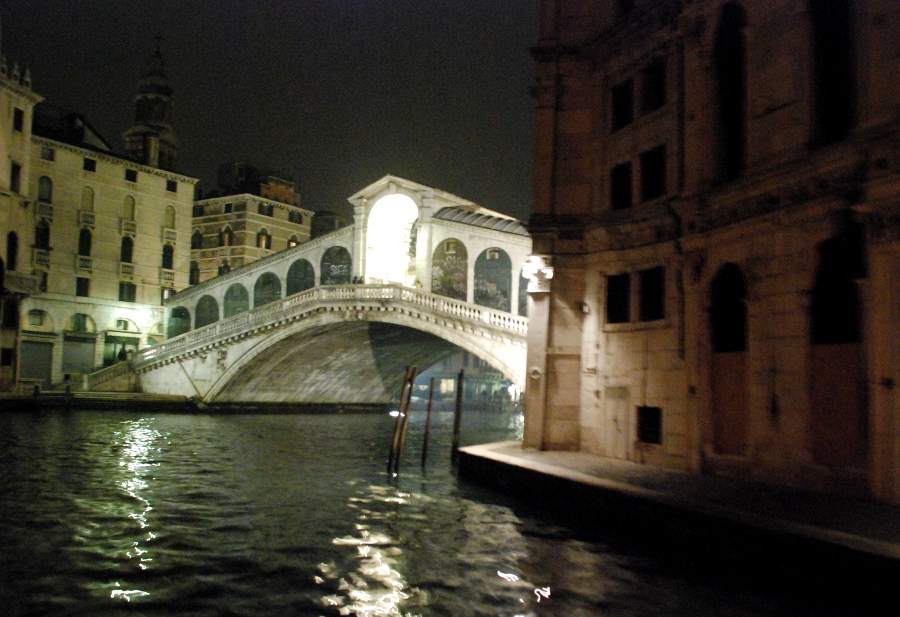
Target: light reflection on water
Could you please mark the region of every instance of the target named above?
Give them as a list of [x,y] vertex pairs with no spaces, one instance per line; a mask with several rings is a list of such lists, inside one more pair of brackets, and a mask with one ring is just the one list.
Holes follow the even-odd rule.
[[[101,412],[32,414],[0,413],[0,617],[51,615],[106,617],[125,615],[212,617],[222,615],[260,616],[353,615],[361,617],[502,615],[507,616],[579,615],[776,617],[841,614],[799,598],[795,601],[751,587],[725,590],[669,572],[652,556],[616,545],[613,538],[585,539],[483,489],[458,483],[448,463],[452,417],[437,413],[426,470],[418,468],[423,431],[421,416],[414,411],[399,478],[388,477],[384,470],[393,419],[387,416],[259,416],[147,415]],[[463,443],[509,438],[517,423],[507,418],[472,415],[463,421]]]

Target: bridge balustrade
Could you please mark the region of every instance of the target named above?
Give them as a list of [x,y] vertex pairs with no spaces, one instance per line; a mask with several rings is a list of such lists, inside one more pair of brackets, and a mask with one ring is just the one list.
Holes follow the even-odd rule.
[[[479,323],[520,336],[527,334],[528,319],[502,311],[474,305],[416,289],[393,284],[389,285],[349,285],[316,287],[182,334],[157,345],[139,351],[135,358],[135,364],[143,364],[212,344],[223,338],[234,336],[263,327],[277,324],[317,305],[344,304],[351,308],[366,309],[365,302],[378,301],[380,310],[390,304],[405,304],[422,308],[431,313],[471,322]],[[362,302],[357,307],[353,302]]]

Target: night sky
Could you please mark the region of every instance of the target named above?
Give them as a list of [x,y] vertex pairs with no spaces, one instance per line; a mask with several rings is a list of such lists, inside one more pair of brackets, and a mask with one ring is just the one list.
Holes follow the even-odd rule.
[[528,49],[537,38],[537,0],[296,0],[292,1],[178,0],[4,0],[1,8],[4,55],[31,68],[34,88],[50,103],[80,112],[120,152],[121,134],[133,118],[132,96],[158,32],[175,96],[176,129],[180,139],[179,170],[201,178],[205,191],[214,188],[216,166],[232,157],[293,176],[298,180],[305,208],[346,210],[346,197],[388,172],[455,193],[494,209],[527,218],[530,207],[534,102],[528,92],[534,77]]

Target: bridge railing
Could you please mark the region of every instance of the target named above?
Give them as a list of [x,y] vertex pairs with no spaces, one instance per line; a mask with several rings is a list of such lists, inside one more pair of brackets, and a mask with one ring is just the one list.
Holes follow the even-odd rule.
[[402,304],[419,307],[432,314],[479,323],[520,336],[527,334],[528,318],[502,311],[472,304],[400,285],[347,285],[315,287],[177,336],[158,345],[140,350],[133,361],[139,365],[215,342],[220,339],[280,322],[298,313],[316,306],[324,306],[336,304],[362,308],[376,301],[379,305]]

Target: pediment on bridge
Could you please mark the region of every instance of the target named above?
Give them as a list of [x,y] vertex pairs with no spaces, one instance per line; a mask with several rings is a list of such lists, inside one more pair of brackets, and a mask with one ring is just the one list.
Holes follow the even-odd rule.
[[437,208],[451,206],[470,208],[477,210],[481,207],[468,200],[448,192],[391,174],[388,174],[358,191],[348,198],[349,202],[355,206],[360,206],[367,203],[370,205],[381,196],[393,193],[400,193],[408,195],[419,203],[419,197],[424,195],[433,198]]

